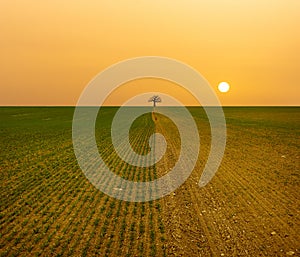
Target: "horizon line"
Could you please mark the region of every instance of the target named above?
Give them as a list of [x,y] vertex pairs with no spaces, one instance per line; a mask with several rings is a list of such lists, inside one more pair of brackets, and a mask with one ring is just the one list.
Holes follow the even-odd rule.
[[[7,107],[75,107],[73,108],[80,107],[123,107],[152,107],[154,106],[144,105],[130,105],[126,106],[120,105],[104,105],[100,106],[94,105],[83,105],[79,106],[73,105],[0,105],[0,108]],[[300,105],[222,105],[218,106],[210,105],[205,106],[199,105],[162,105],[156,107],[300,107]]]

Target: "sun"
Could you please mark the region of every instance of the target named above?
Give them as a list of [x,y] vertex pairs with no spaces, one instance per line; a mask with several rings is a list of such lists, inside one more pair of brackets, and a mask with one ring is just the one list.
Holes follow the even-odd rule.
[[226,82],[220,82],[218,86],[219,91],[223,93],[228,92],[230,88],[230,85]]

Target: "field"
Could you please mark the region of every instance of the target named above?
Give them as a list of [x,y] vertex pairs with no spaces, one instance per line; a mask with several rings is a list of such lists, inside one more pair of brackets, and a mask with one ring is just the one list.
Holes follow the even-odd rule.
[[[193,107],[189,108],[197,124],[201,141],[201,150],[195,169],[185,183],[174,192],[163,198],[149,202],[139,203],[127,202],[114,199],[97,190],[86,178],[77,163],[72,146],[72,119],[74,107],[0,107],[0,186],[0,256],[287,256],[291,255],[300,256],[300,153],[300,107],[224,107],[227,124],[227,146],[221,166],[212,181],[204,188],[198,188],[198,182],[210,149],[210,129],[206,116],[201,108]],[[180,149],[180,140],[175,126],[167,117],[155,113],[156,120],[150,113],[142,116],[133,123],[130,132],[130,143],[137,153],[144,154],[149,151],[148,138],[154,132],[161,132],[165,137],[168,145],[166,154],[156,165],[144,168],[129,165],[121,160],[113,150],[110,135],[111,122],[117,108],[113,107],[105,107],[100,110],[96,131],[96,136],[100,154],[112,171],[124,178],[135,181],[149,181],[164,175],[176,162]]]

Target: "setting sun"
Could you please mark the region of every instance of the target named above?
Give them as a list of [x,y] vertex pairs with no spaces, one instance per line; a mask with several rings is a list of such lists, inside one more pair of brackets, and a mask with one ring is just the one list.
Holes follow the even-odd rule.
[[229,91],[230,87],[230,85],[226,82],[221,82],[220,84],[219,82],[218,88],[220,92],[224,93]]

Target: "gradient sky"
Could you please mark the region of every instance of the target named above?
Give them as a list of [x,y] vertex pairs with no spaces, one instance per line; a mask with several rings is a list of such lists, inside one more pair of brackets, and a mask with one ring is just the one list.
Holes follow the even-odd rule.
[[[209,82],[216,92],[223,105],[300,105],[300,0],[294,0],[184,0],[146,1],[142,0],[110,1],[92,0],[88,1],[46,0],[41,1],[25,0],[6,1],[2,0],[0,4],[0,105],[75,105],[82,91],[87,84],[97,73],[116,62],[135,57],[149,55],[170,57],[186,63],[198,70]],[[194,104],[194,100],[180,90],[158,80],[145,82],[144,88],[142,81],[136,82],[141,86],[125,85],[109,97],[106,104],[118,105],[143,89],[153,91],[163,91],[181,99],[187,105]],[[231,90],[227,93],[217,92],[217,84],[223,80],[231,84]]]

